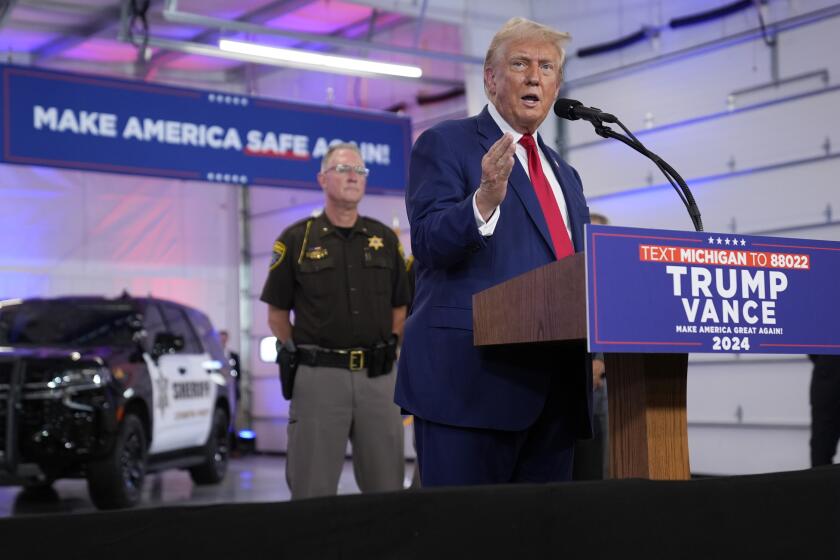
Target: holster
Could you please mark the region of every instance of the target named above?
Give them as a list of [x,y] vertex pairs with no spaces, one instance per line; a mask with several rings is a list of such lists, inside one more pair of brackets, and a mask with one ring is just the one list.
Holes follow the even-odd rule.
[[370,352],[371,358],[368,368],[368,377],[376,377],[388,374],[393,367],[396,357],[396,353],[398,338],[394,333],[388,341],[379,343],[374,346]]
[[279,372],[282,394],[286,400],[291,400],[293,393],[294,384],[299,361],[298,360],[298,350],[289,350],[286,346],[282,346],[278,349],[277,358],[277,363],[279,367]]

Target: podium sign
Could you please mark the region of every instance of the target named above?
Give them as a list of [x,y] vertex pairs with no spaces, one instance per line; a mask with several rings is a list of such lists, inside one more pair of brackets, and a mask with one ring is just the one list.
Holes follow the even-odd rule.
[[840,243],[823,241],[716,233],[642,229],[592,225],[586,227],[588,340],[590,352],[631,353],[717,353],[721,352],[777,354],[840,354]]

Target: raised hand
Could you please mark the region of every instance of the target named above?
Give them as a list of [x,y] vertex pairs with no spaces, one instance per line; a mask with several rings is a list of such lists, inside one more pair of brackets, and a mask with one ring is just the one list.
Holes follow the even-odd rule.
[[476,193],[476,204],[483,219],[488,220],[495,210],[501,203],[506,195],[508,179],[514,165],[515,145],[511,133],[505,133],[488,151],[482,158],[482,175],[479,187]]

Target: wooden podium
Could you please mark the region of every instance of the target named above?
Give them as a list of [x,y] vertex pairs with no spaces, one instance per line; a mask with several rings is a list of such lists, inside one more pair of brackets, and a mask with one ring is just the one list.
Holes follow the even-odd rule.
[[[687,354],[640,354],[619,353],[605,355],[608,380],[610,471],[612,478],[642,478],[662,480],[684,480],[690,477],[687,439],[686,388]],[[587,334],[585,254],[579,253],[565,259],[534,270],[474,295],[473,300],[474,342],[476,346],[507,344],[557,344],[558,348],[572,344],[585,344]]]

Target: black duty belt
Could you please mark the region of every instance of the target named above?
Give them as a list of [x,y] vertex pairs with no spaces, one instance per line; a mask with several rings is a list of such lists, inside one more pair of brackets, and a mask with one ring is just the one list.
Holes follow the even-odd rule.
[[367,368],[371,360],[371,350],[362,348],[354,349],[340,349],[336,350],[328,349],[319,349],[299,348],[299,363],[313,367],[327,367],[347,369],[354,371],[358,371]]

